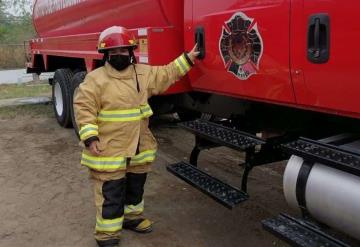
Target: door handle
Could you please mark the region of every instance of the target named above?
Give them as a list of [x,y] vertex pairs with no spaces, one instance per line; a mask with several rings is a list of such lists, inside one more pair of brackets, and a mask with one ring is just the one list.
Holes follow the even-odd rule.
[[197,58],[201,60],[205,58],[205,32],[203,27],[200,26],[196,28],[195,35],[195,42],[196,42],[198,47],[198,51],[200,52]]
[[314,63],[325,63],[329,60],[330,42],[330,25],[329,16],[326,14],[320,13],[322,14],[316,14],[309,17],[308,30],[308,41],[307,54],[308,60]]

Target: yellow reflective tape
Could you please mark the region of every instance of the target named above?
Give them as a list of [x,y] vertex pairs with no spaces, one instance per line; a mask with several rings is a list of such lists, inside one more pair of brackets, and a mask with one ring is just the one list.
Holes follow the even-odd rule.
[[142,200],[139,204],[135,205],[125,205],[124,209],[124,213],[127,214],[141,214],[144,210],[144,200]]
[[100,121],[107,122],[123,122],[138,121],[142,119],[142,118],[141,114],[140,116],[132,117],[109,117],[111,116],[105,117],[98,117],[99,122]]
[[98,126],[94,124],[88,124],[84,125],[81,129],[80,132],[84,129],[85,129],[89,127],[98,129]]
[[125,110],[120,110],[102,111],[99,113],[98,120],[101,121],[115,122],[134,121],[138,121],[142,119],[142,118],[146,118],[154,114],[153,113],[153,112],[150,106],[151,105],[146,104],[148,105],[141,106],[138,108],[131,109]]
[[175,61],[175,64],[179,70],[180,74],[180,75],[184,76],[186,73],[180,64],[177,58]]
[[130,163],[134,165],[138,164],[142,164],[148,162],[153,162],[156,156],[156,150],[147,150],[142,152],[141,152],[133,157],[131,159]]
[[134,109],[120,110],[104,110],[99,113],[102,114],[107,115],[118,114],[139,114],[140,112],[141,111],[137,108],[132,108]]
[[146,104],[148,105],[142,106],[140,106],[140,110],[142,114],[142,115],[144,118],[149,117],[154,114],[153,113],[153,112],[150,106],[151,105]]
[[143,118],[147,118],[153,115],[153,113],[151,112],[145,112],[147,113],[143,113]]
[[131,39],[130,41],[129,39],[129,43],[132,45],[136,45],[137,44],[136,40]]
[[189,64],[184,54],[183,55],[179,57],[179,59],[184,66],[187,73],[191,68],[191,65]]
[[140,107],[141,112],[147,111],[151,111],[151,108],[149,104],[141,106]]
[[83,157],[84,157],[91,160],[95,161],[99,160],[106,161],[125,161],[125,158],[123,157],[110,157],[94,156],[88,155],[84,153],[83,152]]
[[85,133],[81,135],[80,134],[80,139],[83,140],[85,140],[92,136],[98,136],[98,131],[94,130],[90,130]]
[[182,76],[186,74],[191,68],[191,66],[187,61],[184,54],[182,54],[182,55],[178,57],[175,61],[175,63],[179,70]]
[[123,157],[111,157],[91,156],[84,153],[82,155],[81,164],[98,171],[109,171],[122,170],[126,169],[126,159]]
[[82,127],[79,132],[80,138],[81,140],[85,140],[90,137],[93,136],[98,136],[98,126],[96,125],[91,124],[87,124]]
[[117,122],[117,121],[121,122],[122,121],[136,121],[141,120],[142,116],[141,111],[139,108],[134,108],[136,109],[122,110],[116,110],[106,111],[102,111],[99,113],[98,120],[103,121]]
[[124,220],[124,216],[122,216],[122,217],[114,219],[106,219],[98,218],[97,216],[96,223],[96,231],[107,232],[116,232],[122,229],[123,222]]

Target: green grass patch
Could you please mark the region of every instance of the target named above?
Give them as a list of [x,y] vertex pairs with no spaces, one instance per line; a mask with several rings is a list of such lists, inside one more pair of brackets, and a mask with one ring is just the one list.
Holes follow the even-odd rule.
[[42,83],[29,83],[25,84],[7,85],[0,85],[0,99],[21,98],[28,97],[47,96],[51,96],[51,93],[52,89],[50,85],[44,82],[40,82]]
[[0,108],[0,119],[13,119],[19,116],[42,117],[54,117],[53,106],[52,104],[46,104],[48,105],[43,104],[39,104],[37,105],[26,105],[18,106],[4,107]]

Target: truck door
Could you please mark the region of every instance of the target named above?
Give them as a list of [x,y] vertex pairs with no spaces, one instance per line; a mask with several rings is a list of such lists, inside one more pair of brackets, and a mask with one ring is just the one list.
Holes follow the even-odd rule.
[[291,70],[296,96],[298,103],[307,107],[318,108],[334,113],[344,114],[354,116],[359,116],[360,108],[360,100],[359,96],[360,88],[360,77],[359,73],[360,57],[360,48],[357,43],[360,37],[360,23],[358,19],[360,4],[358,0],[337,1],[333,0],[328,1],[316,0],[305,0],[297,1],[293,0],[291,22]]
[[268,0],[264,1],[244,0],[224,0],[220,1],[202,0],[185,0],[185,47],[190,50],[196,39],[203,51],[203,58],[191,72],[190,77],[192,85],[196,90],[222,94],[248,99],[278,103],[295,103],[294,93],[290,77],[289,64],[289,20],[290,0]]

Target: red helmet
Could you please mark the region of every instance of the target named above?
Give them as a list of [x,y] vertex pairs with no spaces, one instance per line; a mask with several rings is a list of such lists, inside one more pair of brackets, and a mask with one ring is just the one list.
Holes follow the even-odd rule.
[[106,51],[107,50],[122,47],[131,47],[136,48],[137,44],[136,43],[135,37],[129,33],[129,32],[126,28],[119,26],[113,26],[111,27],[106,29],[102,32],[101,32],[98,43],[98,52],[102,53]]

